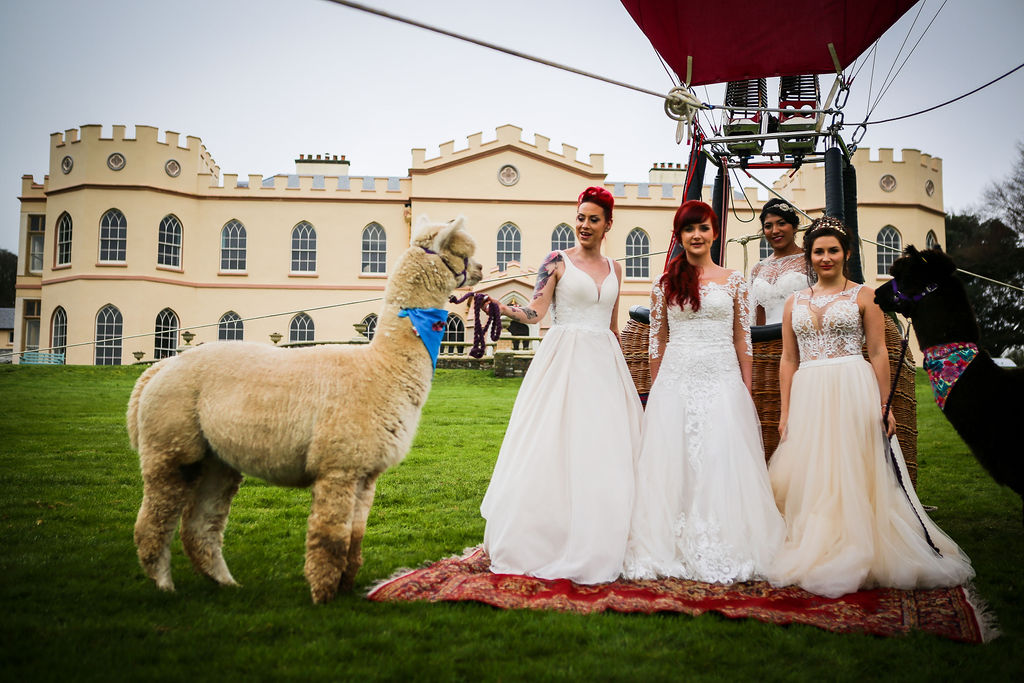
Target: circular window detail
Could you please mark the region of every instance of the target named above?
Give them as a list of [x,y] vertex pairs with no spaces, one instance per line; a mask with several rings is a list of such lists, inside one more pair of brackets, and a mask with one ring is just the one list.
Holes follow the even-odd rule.
[[169,159],[165,164],[164,168],[167,175],[173,178],[179,176],[181,171],[180,163],[173,159]]
[[925,191],[928,196],[933,196],[935,192],[935,183],[930,179],[925,182]]
[[520,178],[519,171],[513,165],[507,164],[498,169],[498,178],[500,183],[506,186],[511,186],[516,184]]
[[107,164],[110,169],[114,171],[120,171],[126,166],[126,160],[123,154],[116,152],[109,155],[107,160]]
[[894,176],[890,174],[886,174],[881,177],[879,184],[881,189],[886,192],[892,192],[896,188],[897,182]]
[[73,168],[74,161],[71,156],[64,156],[61,161],[60,165],[61,169],[64,174],[68,174]]

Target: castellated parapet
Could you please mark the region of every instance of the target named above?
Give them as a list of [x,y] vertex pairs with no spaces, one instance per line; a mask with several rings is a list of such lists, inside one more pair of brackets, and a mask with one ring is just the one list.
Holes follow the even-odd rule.
[[166,131],[161,141],[156,127],[135,125],[135,137],[128,136],[126,125],[113,125],[110,137],[103,137],[101,125],[84,125],[79,128],[51,134],[49,180],[45,188],[46,193],[58,193],[63,190],[84,187],[132,187],[165,191],[196,197],[311,197],[341,194],[347,198],[401,200],[409,196],[408,178],[348,176],[348,161],[338,164],[335,175],[326,175],[322,164],[312,167],[296,164],[300,171],[312,170],[313,173],[272,175],[250,174],[241,178],[236,174],[222,174],[219,166],[198,137],[188,136],[184,138],[177,132]]
[[[897,161],[891,148],[878,148],[876,160],[871,158],[871,148],[860,148],[854,153],[853,162],[857,177],[858,204],[862,206],[915,206],[937,214],[943,214],[942,160],[914,149],[904,149],[901,153],[901,160]],[[824,189],[824,164],[802,166],[793,176],[784,175],[774,183],[774,189],[808,212],[823,210],[825,204]]]
[[189,193],[197,191],[196,178],[203,173],[217,178],[221,170],[198,137],[188,136],[183,140],[178,132],[166,131],[162,142],[158,137],[158,128],[142,125],[135,126],[135,137],[129,137],[125,125],[113,125],[111,137],[103,137],[101,125],[84,125],[79,128],[51,134],[48,193],[75,186],[136,185]]
[[549,150],[550,138],[539,134],[535,134],[533,144],[525,142],[521,139],[522,129],[513,125],[504,125],[496,128],[496,139],[484,143],[482,132],[467,136],[467,147],[456,151],[454,140],[439,144],[439,156],[426,160],[426,149],[416,148],[412,149],[412,173],[419,171],[431,171],[443,166],[459,162],[467,158],[494,152],[511,147],[561,165],[567,165],[587,175],[596,176],[604,176],[604,154],[591,154],[587,163],[576,159],[578,148],[563,143],[561,153]]

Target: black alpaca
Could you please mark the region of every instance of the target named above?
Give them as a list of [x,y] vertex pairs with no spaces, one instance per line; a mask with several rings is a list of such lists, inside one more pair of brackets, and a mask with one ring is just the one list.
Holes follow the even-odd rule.
[[[1024,454],[1021,447],[1019,427],[1024,415],[1024,369],[1007,369],[998,367],[986,351],[977,347],[980,335],[978,326],[963,285],[955,274],[956,267],[952,259],[937,247],[920,252],[909,245],[903,254],[889,269],[894,280],[875,289],[875,301],[885,312],[897,311],[912,319],[918,341],[935,391],[937,374],[944,367],[955,377],[954,366],[966,366],[945,395],[943,412],[978,460],[996,481],[1024,496]],[[944,384],[939,380],[937,395],[943,394]]]

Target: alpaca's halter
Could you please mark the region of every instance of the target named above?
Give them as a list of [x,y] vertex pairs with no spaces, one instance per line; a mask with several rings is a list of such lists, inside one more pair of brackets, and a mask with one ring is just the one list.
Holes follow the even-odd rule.
[[938,290],[939,286],[936,282],[928,283],[920,293],[912,295],[906,294],[900,291],[896,280],[892,279],[889,284],[893,292],[894,302],[898,311],[909,318],[911,306],[919,302],[928,295]]
[[450,265],[445,257],[437,252],[425,247],[420,247],[428,254],[438,255],[439,257],[445,265],[456,278],[462,278],[457,287],[461,287],[464,286],[468,278],[468,273],[469,261],[468,257],[463,257],[463,268],[461,271],[457,271]]
[[487,295],[477,292],[470,292],[457,299],[454,295],[449,298],[450,303],[457,304],[462,303],[470,297],[474,297],[474,342],[469,354],[472,358],[480,358],[484,355],[486,346],[485,337],[486,332],[489,328],[491,341],[499,340],[501,330],[500,319],[500,308],[498,304],[492,301],[486,309],[488,317],[487,323],[481,323],[480,312],[484,308],[483,301],[488,299]]

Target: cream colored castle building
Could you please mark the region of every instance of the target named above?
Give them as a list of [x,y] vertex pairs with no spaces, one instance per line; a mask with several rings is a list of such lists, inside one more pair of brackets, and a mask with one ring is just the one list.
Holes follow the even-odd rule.
[[[508,302],[531,300],[536,267],[552,249],[572,247],[576,196],[587,185],[603,185],[615,195],[614,223],[605,245],[606,256],[625,260],[619,326],[625,325],[630,305],[647,305],[653,280],[662,272],[674,213],[680,203],[685,170],[677,163],[655,163],[647,182],[612,182],[605,175],[603,154],[579,160],[573,146],[551,149],[549,139],[537,134],[529,143],[515,125],[500,126],[490,140],[476,133],[460,144],[444,142],[437,157],[427,158],[424,149],[413,149],[409,171],[392,177],[351,176],[345,156],[300,154],[293,173],[272,176],[224,174],[199,138],[139,125],[130,137],[125,126],[115,126],[106,138],[97,124],[50,135],[49,173],[40,184],[30,175],[22,178],[17,294],[14,323],[14,349],[62,352],[68,364],[120,364],[172,355],[183,345],[238,338],[265,343],[350,342],[372,334],[386,279],[409,242],[411,218],[425,214],[437,221],[463,215],[476,240],[486,279],[475,288]],[[856,152],[861,237],[897,247],[945,241],[941,161],[914,150],[903,150],[901,161],[894,161],[892,150],[880,149],[875,161],[865,148]],[[811,215],[821,215],[824,205],[823,168],[809,165],[775,183],[775,189]],[[734,198],[728,236],[735,239],[755,231],[762,201],[750,190]],[[895,255],[865,242],[862,257],[868,284],[877,285]],[[730,242],[725,265],[749,272],[763,248],[756,239],[746,245]],[[472,340],[472,315],[465,304],[450,306],[448,341]],[[542,336],[549,318],[530,330]]]

